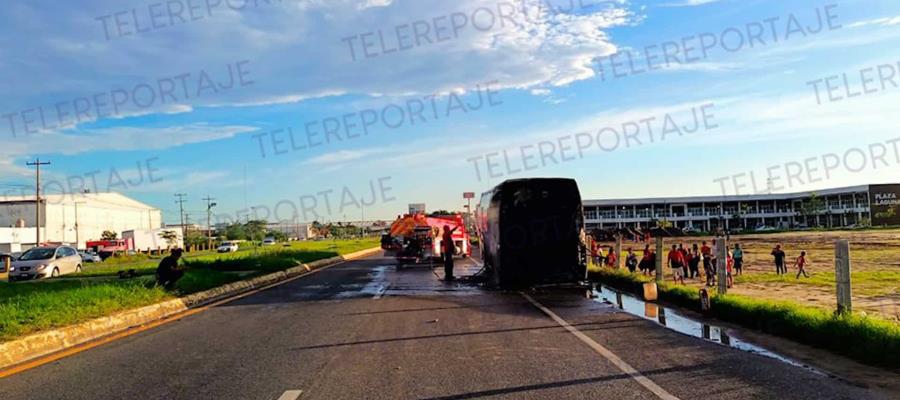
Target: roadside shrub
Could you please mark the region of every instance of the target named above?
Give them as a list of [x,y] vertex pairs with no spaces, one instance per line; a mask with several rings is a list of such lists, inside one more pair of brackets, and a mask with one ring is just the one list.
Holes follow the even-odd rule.
[[[804,306],[794,303],[755,299],[737,295],[718,296],[710,289],[712,316],[719,319],[828,350],[868,364],[894,369],[900,369],[900,325],[890,321],[857,315],[837,316],[825,310]],[[641,285],[652,278],[619,270],[600,270],[591,272],[591,278],[618,289],[642,295]],[[664,284],[658,286],[660,300],[698,312],[700,306],[699,291],[692,287]]]

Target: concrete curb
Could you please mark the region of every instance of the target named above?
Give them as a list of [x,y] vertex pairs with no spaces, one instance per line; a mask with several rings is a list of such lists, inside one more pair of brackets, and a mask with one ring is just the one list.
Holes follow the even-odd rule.
[[288,279],[310,273],[311,271],[342,262],[367,257],[382,251],[381,247],[361,251],[304,264],[282,271],[247,280],[236,282],[176,299],[114,314],[74,325],[29,335],[21,339],[0,343],[0,370],[112,335],[182,313],[192,308],[199,307]]

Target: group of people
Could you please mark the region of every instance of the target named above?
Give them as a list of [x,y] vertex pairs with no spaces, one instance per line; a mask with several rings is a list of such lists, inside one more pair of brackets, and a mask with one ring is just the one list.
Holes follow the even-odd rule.
[[[672,269],[675,282],[684,284],[685,279],[696,279],[705,278],[706,286],[715,286],[719,266],[724,263],[726,284],[729,288],[734,285],[734,275],[742,275],[744,263],[744,251],[740,243],[735,243],[733,247],[727,250],[726,262],[719,264],[719,254],[715,246],[703,241],[700,245],[694,244],[689,248],[682,244],[672,245],[668,253],[665,265]],[[632,248],[628,248],[625,258],[625,265],[632,274],[638,271],[645,275],[654,275],[657,253],[649,244],[644,247],[642,256],[639,258]],[[613,247],[609,247],[607,255],[603,255],[602,249],[594,245],[591,250],[594,264],[617,269],[617,256]],[[771,251],[776,267],[776,273],[781,274],[787,274],[786,255],[780,244]],[[801,276],[810,277],[805,268],[809,264],[804,250],[793,265],[798,268],[797,279]]]

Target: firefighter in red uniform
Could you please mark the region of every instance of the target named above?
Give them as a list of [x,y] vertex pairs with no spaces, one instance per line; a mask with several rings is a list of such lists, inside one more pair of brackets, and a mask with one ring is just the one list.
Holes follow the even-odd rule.
[[451,229],[449,225],[445,225],[444,228],[442,238],[442,250],[444,261],[445,277],[445,281],[450,281],[454,280],[453,270],[454,266],[454,262],[453,259],[456,248],[451,234],[458,229],[458,226]]

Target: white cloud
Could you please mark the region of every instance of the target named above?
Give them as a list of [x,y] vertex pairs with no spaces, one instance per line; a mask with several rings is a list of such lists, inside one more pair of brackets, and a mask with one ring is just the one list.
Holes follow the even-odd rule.
[[846,26],[849,28],[854,28],[873,25],[878,26],[889,26],[900,25],[900,15],[895,17],[889,17],[879,18],[867,20],[863,20],[851,23]]
[[[627,24],[633,19],[624,2],[585,3],[587,8],[569,13],[536,13],[534,9],[516,10],[511,22],[499,18],[501,4],[521,4],[494,0],[426,1],[418,0],[298,0],[235,12],[224,7],[211,17],[118,38],[113,25],[111,41],[106,39],[104,25],[99,18],[134,7],[145,28],[150,19],[146,4],[128,5],[112,0],[89,0],[76,7],[21,3],[10,7],[0,19],[0,36],[16,40],[0,39],[0,58],[17,58],[18,62],[0,64],[0,76],[13,77],[0,85],[4,95],[0,102],[0,115],[40,106],[50,110],[57,103],[146,82],[152,86],[160,79],[191,72],[195,77],[204,69],[217,81],[226,73],[225,65],[246,59],[253,85],[179,102],[177,106],[151,108],[156,112],[183,112],[199,106],[222,105],[250,106],[303,101],[307,99],[348,94],[377,95],[421,94],[473,88],[477,83],[498,80],[502,88],[559,87],[596,76],[590,64],[594,58],[616,52],[616,47],[604,32],[610,28]],[[384,35],[387,47],[396,47],[396,31],[417,24],[448,24],[453,14],[466,15],[469,22],[457,34],[440,29],[449,40],[439,41],[432,31],[432,42],[404,51],[382,54],[379,35]],[[380,54],[369,59],[362,56],[360,35],[367,35],[367,42],[373,38],[380,44],[369,49]],[[0,119],[0,134],[8,133],[9,125]],[[348,43],[355,41],[356,62]],[[478,24],[484,31],[474,28],[472,16]],[[532,5],[545,0],[525,0]],[[35,53],[36,48],[55,50]]]

